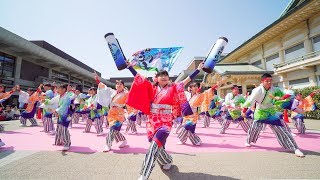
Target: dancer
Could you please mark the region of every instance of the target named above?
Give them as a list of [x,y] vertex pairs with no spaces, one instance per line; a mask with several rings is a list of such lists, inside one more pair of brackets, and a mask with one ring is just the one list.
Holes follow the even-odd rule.
[[[20,119],[21,125],[19,126],[25,127],[27,119],[31,122],[31,126],[38,126],[38,124],[34,116],[36,112],[36,106],[38,101],[40,101],[41,89],[44,86],[41,83],[37,90],[35,89],[30,88],[27,90],[28,96],[29,94],[28,103],[26,108],[21,114]],[[19,85],[17,85],[17,91],[19,91],[19,96],[20,94],[24,94],[27,93],[21,90]]]
[[[43,114],[42,119],[44,130],[42,130],[46,133],[49,133],[53,135],[55,132],[54,124],[52,118],[52,112],[47,108],[43,108]],[[51,84],[45,84],[43,87],[45,92],[43,96],[43,100],[41,101],[45,104],[49,104],[48,103],[52,98],[54,98],[54,94],[52,90],[51,91],[52,87]]]
[[125,120],[125,109],[124,109],[126,105],[125,102],[127,98],[128,94],[127,90],[125,90],[123,81],[119,80],[116,81],[116,91],[111,88],[106,86],[106,85],[99,81],[99,79],[98,75],[95,75],[96,81],[99,82],[98,89],[98,90],[102,91],[104,95],[101,95],[101,104],[104,104],[105,107],[108,104],[110,104],[110,108],[108,112],[107,118],[110,128],[108,135],[107,133],[106,141],[106,145],[103,151],[104,152],[109,152],[111,149],[113,141],[120,142],[119,148],[123,148],[127,145],[127,141],[120,131],[123,123]]
[[282,91],[278,88],[272,86],[272,76],[269,74],[263,74],[261,78],[261,84],[253,90],[250,96],[243,105],[244,108],[242,114],[244,117],[245,115],[246,108],[250,107],[254,103],[256,104],[256,108],[254,114],[254,120],[248,132],[247,141],[245,145],[249,147],[258,140],[259,134],[262,128],[264,123],[268,124],[276,136],[279,143],[283,148],[288,149],[294,151],[295,155],[299,157],[304,157],[304,154],[300,151],[296,142],[292,136],[283,125],[281,121],[282,113],[278,112],[277,111],[272,97],[276,94]]
[[142,168],[140,173],[141,175],[139,179],[148,179],[155,165],[155,161],[157,160],[163,169],[167,170],[171,168],[172,162],[172,157],[166,152],[165,147],[166,141],[172,127],[173,115],[174,109],[181,107],[182,113],[184,115],[191,115],[192,111],[184,94],[184,86],[189,82],[199,73],[203,66],[203,62],[199,65],[197,70],[184,80],[178,83],[170,83],[169,79],[169,75],[167,71],[161,71],[156,74],[156,81],[154,85],[146,78],[137,73],[129,63],[128,68],[135,77],[128,97],[127,104],[136,109],[140,110],[148,115],[148,119],[146,123],[147,130],[147,134],[150,144],[149,150],[145,157]]
[[62,145],[64,146],[62,150],[62,151],[66,151],[70,149],[71,143],[70,134],[68,128],[70,122],[69,113],[69,108],[71,103],[70,96],[67,94],[68,84],[64,84],[60,86],[59,86],[57,90],[59,96],[58,108],[53,110],[52,112],[58,117],[57,122],[57,126],[55,140],[55,145]]
[[137,134],[136,122],[138,117],[138,110],[135,109],[127,105],[126,107],[127,107],[128,118],[127,119],[127,126],[125,132],[125,134],[127,134],[131,128],[132,135],[133,134]]
[[[212,99],[213,95],[213,91],[218,87],[218,85],[214,85],[209,89],[202,93],[199,93],[199,91],[200,85],[197,83],[193,83],[189,86],[191,90],[191,96],[189,100],[189,103],[192,109],[193,113],[193,115],[191,115],[183,117],[183,122],[184,126],[178,136],[179,140],[178,144],[183,144],[187,141],[188,136],[193,145],[200,146],[201,144],[201,139],[196,135],[195,130],[196,126],[199,116],[198,111],[200,107],[205,101],[205,97],[208,99]],[[208,113],[208,108],[207,108],[203,111]],[[206,108],[207,106],[208,107],[208,102],[207,104]],[[210,120],[209,122],[206,123],[210,123]]]
[[301,93],[297,93],[293,102],[291,110],[292,110],[291,116],[292,114],[292,119],[296,128],[297,129],[299,134],[305,134],[306,128],[304,122],[304,116],[303,114],[308,111],[312,111],[315,110],[315,105],[313,99],[312,99],[315,94],[320,92],[318,91],[320,90],[315,90],[317,91],[313,91],[310,95],[305,98],[302,98],[302,94]]
[[227,110],[225,119],[222,125],[222,127],[220,131],[220,134],[224,134],[226,130],[229,126],[231,122],[232,121],[233,121],[240,124],[244,131],[247,133],[250,126],[248,122],[244,121],[244,119],[241,115],[241,104],[245,102],[245,98],[240,94],[239,93],[239,89],[237,85],[233,85],[232,88],[232,92],[227,94],[225,98],[225,103]]

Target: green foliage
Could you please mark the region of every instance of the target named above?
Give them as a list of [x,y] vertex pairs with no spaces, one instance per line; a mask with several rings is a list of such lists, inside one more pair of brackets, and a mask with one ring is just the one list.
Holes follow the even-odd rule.
[[[313,98],[317,107],[318,108],[314,111],[310,112],[306,112],[305,115],[306,118],[315,119],[316,119],[320,120],[320,94],[318,94],[320,93],[316,94]],[[311,92],[320,88],[319,86],[314,86],[316,87],[308,87],[301,89],[297,89],[296,88],[295,93],[301,93],[303,97],[304,98],[308,96]]]

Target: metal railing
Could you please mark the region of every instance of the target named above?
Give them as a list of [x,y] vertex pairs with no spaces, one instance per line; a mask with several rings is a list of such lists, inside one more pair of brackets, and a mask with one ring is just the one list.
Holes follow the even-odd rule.
[[276,64],[274,64],[274,68],[278,68],[288,65],[298,62],[306,60],[317,56],[320,55],[320,51],[315,51],[310,53],[309,53],[299,57],[286,61],[282,63]]

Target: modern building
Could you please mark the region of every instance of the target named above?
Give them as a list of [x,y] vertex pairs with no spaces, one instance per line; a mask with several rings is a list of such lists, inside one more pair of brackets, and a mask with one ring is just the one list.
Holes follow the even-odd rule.
[[[230,91],[230,87],[234,84],[241,86],[242,93],[249,91],[256,85],[260,84],[260,78],[263,73],[273,73],[274,86],[285,87],[302,88],[306,87],[320,85],[320,0],[292,0],[281,14],[277,20],[253,36],[223,58],[217,65],[214,72],[208,75],[205,85],[210,86],[218,81],[222,79],[227,79],[226,83],[218,89],[218,94],[225,94]],[[233,43],[231,39],[229,43]]]
[[[65,83],[83,85],[84,91],[96,84],[93,76],[93,72],[96,71],[101,77],[101,73],[69,55],[45,41],[29,41],[1,27],[0,28],[0,83],[7,85],[9,88],[17,84],[21,85],[23,89],[30,87],[36,87],[41,83],[50,83],[55,82],[58,84]],[[110,82],[102,78],[102,82],[110,85]]]

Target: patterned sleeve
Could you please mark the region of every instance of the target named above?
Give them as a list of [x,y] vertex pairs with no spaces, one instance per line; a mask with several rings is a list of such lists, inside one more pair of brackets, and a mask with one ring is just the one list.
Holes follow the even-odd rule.
[[250,106],[253,105],[254,101],[255,103],[258,97],[259,96],[263,95],[260,90],[260,88],[255,88],[254,90],[253,88],[251,95],[250,95],[242,106],[244,108],[252,107]]
[[209,108],[210,102],[213,97],[213,95],[214,95],[212,90],[210,89],[209,89],[204,92],[203,93],[203,101],[201,105],[201,112],[205,112],[209,110]]
[[184,83],[182,82],[178,82],[180,83],[177,83],[175,87],[176,87],[177,97],[179,107],[181,110],[181,112],[182,116],[186,116],[194,114],[193,113],[193,112],[187,99],[184,92]]
[[106,86],[104,83],[100,82],[98,85],[97,94],[97,98],[96,98],[98,103],[102,106],[104,107],[108,107],[110,105],[111,101],[111,95],[116,91],[111,88]]
[[128,98],[126,100],[126,104],[127,104],[132,107],[143,112],[145,114],[150,114],[150,106],[153,99],[153,87],[150,81],[144,77],[139,74],[137,74],[134,78],[131,88],[128,94]]
[[68,115],[68,111],[70,106],[71,101],[69,96],[66,95],[64,96],[61,98],[60,98],[59,102],[59,106],[56,110],[56,111],[59,115],[60,116],[64,116]]
[[19,96],[18,101],[21,103],[27,103],[28,102],[29,94],[26,92],[21,90],[19,93]]

